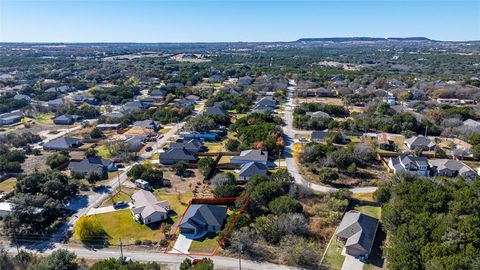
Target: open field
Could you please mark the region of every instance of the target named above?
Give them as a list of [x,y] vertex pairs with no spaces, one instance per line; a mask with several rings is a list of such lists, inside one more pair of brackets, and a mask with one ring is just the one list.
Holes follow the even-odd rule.
[[123,244],[133,244],[137,240],[149,240],[153,242],[158,242],[164,238],[165,236],[160,227],[163,222],[157,223],[153,225],[145,225],[133,220],[130,209],[125,209],[107,213],[99,214],[94,216],[102,226],[108,236],[110,244],[118,244],[121,237]]
[[2,182],[0,182],[0,192],[7,192],[5,193],[11,192],[15,189],[16,181],[18,181],[14,178],[9,178]]
[[296,98],[293,100],[293,104],[310,103],[319,103],[333,105],[343,106],[344,104],[343,100],[341,98],[329,97],[313,97],[309,98]]

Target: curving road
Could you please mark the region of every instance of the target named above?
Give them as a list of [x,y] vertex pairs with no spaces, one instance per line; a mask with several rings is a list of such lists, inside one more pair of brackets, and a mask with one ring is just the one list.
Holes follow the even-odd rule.
[[[285,159],[289,173],[294,177],[296,183],[310,188],[315,191],[324,192],[331,192],[339,189],[333,187],[316,184],[308,181],[300,174],[298,166],[295,161],[293,157],[293,151],[294,141],[295,135],[300,134],[311,134],[311,131],[297,130],[293,128],[293,110],[294,106],[293,101],[293,91],[295,90],[296,84],[294,80],[289,80],[289,86],[287,92],[286,102],[284,106],[285,108],[284,118],[287,125],[283,128],[285,136],[285,147],[284,151],[285,155]],[[357,187],[349,189],[352,193],[365,193],[374,192],[378,187]]]

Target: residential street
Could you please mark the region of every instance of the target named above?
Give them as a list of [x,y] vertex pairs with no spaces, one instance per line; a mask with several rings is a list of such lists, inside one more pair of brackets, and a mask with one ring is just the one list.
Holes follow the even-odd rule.
[[[184,259],[188,257],[192,259],[196,257],[184,255],[166,254],[158,250],[150,250],[134,251],[124,247],[123,251],[125,256],[130,257],[133,261],[146,262],[152,261],[167,264],[179,265]],[[115,248],[95,249],[96,250],[78,247],[62,247],[74,252],[77,256],[90,259],[97,260],[112,258],[116,258],[120,256],[120,251],[119,247]],[[268,263],[261,263],[242,259],[241,263],[242,269],[259,270],[279,270],[296,269],[298,268]],[[233,258],[218,256],[209,257],[214,261],[215,266],[222,269],[238,269],[238,258]],[[8,253],[13,254],[17,254],[17,248],[11,247],[7,249]],[[42,255],[48,255],[58,248],[42,251]]]
[[[330,192],[338,189],[331,187],[312,183],[304,179],[304,177],[299,173],[299,169],[293,157],[293,153],[294,139],[296,134],[311,134],[311,131],[300,131],[293,128],[293,111],[294,107],[293,100],[293,92],[295,89],[296,84],[294,80],[289,80],[289,86],[287,90],[287,95],[285,109],[284,117],[286,122],[286,126],[284,127],[285,141],[285,147],[284,151],[286,164],[290,173],[294,178],[297,183],[311,188],[316,191],[323,192]],[[358,187],[349,189],[353,193],[365,193],[374,192],[378,187]]]

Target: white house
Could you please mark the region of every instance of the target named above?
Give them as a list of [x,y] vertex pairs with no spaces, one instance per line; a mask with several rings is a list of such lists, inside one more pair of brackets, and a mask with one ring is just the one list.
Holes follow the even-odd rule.
[[169,201],[162,201],[158,202],[154,195],[150,191],[140,190],[132,195],[132,200],[133,206],[131,210],[134,219],[142,222],[145,224],[149,224],[153,223],[167,219],[169,210]]

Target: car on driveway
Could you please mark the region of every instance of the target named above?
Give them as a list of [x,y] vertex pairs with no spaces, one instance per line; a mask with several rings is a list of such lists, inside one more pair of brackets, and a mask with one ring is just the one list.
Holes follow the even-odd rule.
[[113,205],[113,206],[115,209],[119,208],[123,208],[128,206],[128,202],[126,201],[117,201],[119,202],[115,202]]

